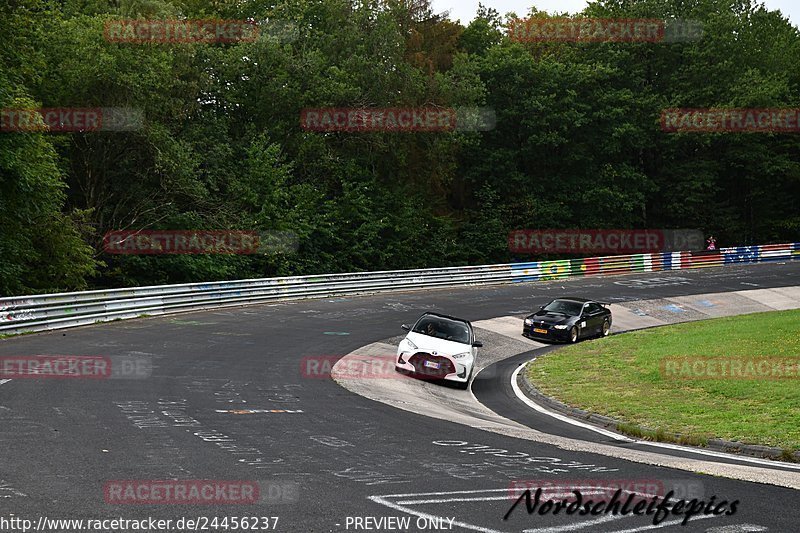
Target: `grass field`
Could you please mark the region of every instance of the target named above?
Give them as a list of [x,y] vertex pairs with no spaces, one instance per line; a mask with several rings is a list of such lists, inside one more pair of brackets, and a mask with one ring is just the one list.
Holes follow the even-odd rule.
[[701,444],[712,438],[777,447],[789,451],[800,451],[800,375],[778,379],[738,379],[724,378],[702,379],[669,376],[662,366],[668,358],[791,358],[800,363],[800,310],[756,314],[694,322],[639,331],[581,343],[548,354],[528,366],[528,377],[542,392],[569,405],[624,421],[618,430],[635,436],[657,440]]

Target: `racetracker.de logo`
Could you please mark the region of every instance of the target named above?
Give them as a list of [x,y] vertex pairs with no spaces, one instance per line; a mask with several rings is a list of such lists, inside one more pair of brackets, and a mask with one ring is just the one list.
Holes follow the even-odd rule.
[[661,122],[662,130],[669,133],[800,133],[800,108],[749,109],[745,108],[719,109],[667,109],[662,111]]
[[300,365],[301,376],[310,379],[325,379],[331,377],[335,379],[398,379],[402,376],[395,369],[396,356],[390,355],[383,355],[373,356],[352,354],[344,357],[338,356],[315,356],[302,358]]
[[788,380],[800,378],[800,357],[669,357],[662,360],[660,364],[661,375],[668,379],[695,380],[729,379],[746,380]]
[[32,356],[14,356],[0,357],[0,378],[7,379],[146,379],[152,376],[152,363],[150,359],[134,356],[84,356],[62,355],[36,355]]
[[665,481],[657,479],[535,479],[531,480],[515,480],[510,483],[508,493],[509,499],[517,500],[527,490],[535,491],[542,488],[542,499],[564,499],[572,496],[572,491],[578,490],[584,494],[604,498],[611,498],[618,490],[623,493],[623,502],[629,494],[642,498],[647,498],[655,496],[663,496],[669,490],[673,490],[671,482],[669,489],[665,489]]
[[78,356],[56,355],[54,356],[32,356],[0,357],[0,378],[9,379],[106,379],[111,376],[112,366],[109,358],[101,356]]
[[175,505],[190,504],[194,505],[211,504],[218,505],[225,504],[232,505],[253,504],[258,502],[260,498],[259,484],[254,481],[194,480],[120,480],[107,482],[104,486],[104,499],[107,504],[166,504]]
[[225,43],[243,41],[255,41],[259,36],[259,28],[256,22],[243,20],[144,20],[127,19],[106,21],[104,33],[106,40],[110,42],[135,43]]
[[312,108],[301,111],[301,126],[304,130],[314,132],[441,132],[464,131],[486,131],[494,129],[496,125],[496,116],[494,110],[486,108]]
[[207,254],[260,254],[281,253],[288,254],[296,252],[299,246],[298,235],[289,231],[269,231],[265,232],[226,230],[209,231],[201,230],[140,230],[136,231],[115,231],[107,233],[104,237],[104,250],[110,254],[133,255]]
[[650,253],[664,250],[667,246],[667,240],[664,231],[660,230],[515,230],[510,233],[508,239],[509,250],[513,253],[536,254],[581,254],[604,253],[615,254]]
[[144,126],[143,113],[140,109],[107,107],[105,108],[78,108],[0,109],[0,132],[38,132],[45,133],[131,131],[139,130]]
[[637,42],[668,43],[698,40],[703,37],[703,26],[700,22],[680,20],[596,18],[535,17],[527,19],[515,19],[509,22],[508,36],[511,40],[521,42]]

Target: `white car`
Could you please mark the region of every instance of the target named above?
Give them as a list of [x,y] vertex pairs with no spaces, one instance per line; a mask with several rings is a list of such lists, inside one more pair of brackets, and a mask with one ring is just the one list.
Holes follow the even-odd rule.
[[469,321],[434,313],[424,313],[412,327],[404,324],[402,328],[410,333],[398,345],[395,369],[400,372],[406,372],[428,379],[440,379],[457,383],[459,388],[466,389],[473,372],[477,349],[483,346],[481,342],[476,341],[472,326]]

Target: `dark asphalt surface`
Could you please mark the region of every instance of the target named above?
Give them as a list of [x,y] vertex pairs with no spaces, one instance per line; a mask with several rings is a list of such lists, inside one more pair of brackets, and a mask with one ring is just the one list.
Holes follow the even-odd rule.
[[[538,531],[631,532],[652,529],[652,517],[630,517],[585,525],[586,517],[541,516],[516,509],[508,522],[501,519],[513,503],[506,492],[511,482],[549,480],[568,487],[594,480],[650,481],[721,501],[740,501],[735,515],[690,520],[688,526],[669,525],[657,531],[733,533],[749,531],[798,532],[798,491],[656,467],[506,437],[405,412],[351,394],[328,379],[308,377],[301,372],[303,357],[340,356],[366,344],[398,335],[400,323],[413,321],[422,311],[432,310],[479,320],[505,315],[523,315],[556,296],[577,295],[616,302],[683,295],[800,285],[800,263],[758,265],[553,282],[438,290],[274,304],[121,322],[0,341],[0,356],[53,355],[128,356],[153,363],[152,375],[143,379],[73,380],[16,379],[0,385],[0,531],[20,531],[1,521],[12,518],[37,519],[160,518],[258,516],[280,517],[275,531],[298,532],[361,531]],[[111,480],[257,480],[267,501],[252,505],[122,505],[105,503],[103,488]],[[347,517],[411,517],[411,528],[357,527]],[[424,517],[452,517],[463,526],[427,524]],[[655,285],[631,283],[655,278],[672,280]],[[557,428],[535,421],[538,429],[556,432]],[[80,531],[76,528],[50,528],[45,531]]]

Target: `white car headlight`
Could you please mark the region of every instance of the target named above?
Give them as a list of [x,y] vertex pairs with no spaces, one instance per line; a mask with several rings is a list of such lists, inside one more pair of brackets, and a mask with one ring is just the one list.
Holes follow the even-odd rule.
[[533,320],[531,319],[525,319],[524,321],[525,325],[529,325],[527,326],[533,325]]
[[413,343],[410,339],[405,339],[405,342],[409,345],[412,350],[417,350],[418,348],[418,346]]
[[568,328],[570,326],[566,325],[555,325],[554,328],[560,330],[564,330]]
[[462,359],[467,357],[471,355],[469,352],[467,352],[458,354],[452,356],[454,360],[455,359]]

